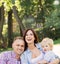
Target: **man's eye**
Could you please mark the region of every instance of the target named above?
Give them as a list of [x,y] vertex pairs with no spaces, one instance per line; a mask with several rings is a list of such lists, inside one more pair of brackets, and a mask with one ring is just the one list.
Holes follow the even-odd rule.
[[24,47],[24,45],[21,45],[21,47]]
[[21,45],[16,45],[19,46]]

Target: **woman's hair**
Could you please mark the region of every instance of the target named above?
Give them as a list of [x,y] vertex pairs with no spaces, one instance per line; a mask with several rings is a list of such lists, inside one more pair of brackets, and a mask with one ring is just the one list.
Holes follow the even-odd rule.
[[[24,41],[23,37],[18,36],[14,38],[13,42],[17,40],[17,39],[22,40]],[[26,50],[26,46],[25,45],[24,48],[24,52]],[[23,43],[26,45],[25,42]]]
[[26,33],[30,30],[32,31],[35,38],[34,43],[35,44],[39,42],[37,41],[39,41],[36,33],[33,29],[27,29],[24,33],[23,38],[25,42],[26,46],[26,50],[28,46],[26,40],[25,41]]
[[41,45],[43,45],[47,44],[51,47],[51,51],[53,47],[53,43],[54,43],[52,39],[47,37],[43,39],[41,43]]

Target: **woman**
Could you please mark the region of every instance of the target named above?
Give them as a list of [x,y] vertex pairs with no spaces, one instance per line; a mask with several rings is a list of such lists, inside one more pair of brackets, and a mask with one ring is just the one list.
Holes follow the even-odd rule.
[[[43,54],[41,53],[42,49],[40,43],[38,43],[38,39],[36,33],[31,29],[27,29],[25,32],[23,37],[26,45],[26,50],[23,54],[21,58],[22,62],[25,62],[22,64],[38,64],[38,62],[36,61],[41,60],[43,59]],[[54,64],[55,61],[56,63],[57,64],[58,64],[59,60],[57,59],[54,61],[53,62],[53,64]]]

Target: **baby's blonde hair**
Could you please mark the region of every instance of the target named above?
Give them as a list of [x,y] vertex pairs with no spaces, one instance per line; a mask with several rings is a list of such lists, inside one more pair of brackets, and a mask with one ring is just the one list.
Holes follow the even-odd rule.
[[43,45],[48,44],[51,48],[52,51],[53,47],[53,42],[54,44],[53,39],[47,37],[43,39],[41,43],[41,45]]

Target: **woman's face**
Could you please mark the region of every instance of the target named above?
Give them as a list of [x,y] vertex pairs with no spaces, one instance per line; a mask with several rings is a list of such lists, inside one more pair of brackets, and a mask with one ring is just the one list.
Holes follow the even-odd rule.
[[33,32],[30,30],[28,30],[26,34],[25,39],[28,44],[30,43],[34,43],[35,38]]

